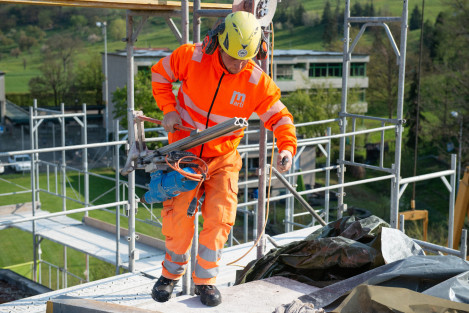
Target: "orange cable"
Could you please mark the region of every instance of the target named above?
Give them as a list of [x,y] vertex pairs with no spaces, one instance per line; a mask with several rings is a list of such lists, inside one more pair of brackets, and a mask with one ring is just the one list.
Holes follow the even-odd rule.
[[[165,160],[168,166],[179,173],[183,176],[191,180],[198,181],[208,180],[209,178],[208,171],[208,167],[207,163],[200,158],[195,156],[185,156],[181,158],[173,165],[168,161],[168,155],[165,155]],[[185,159],[188,159],[186,158],[195,159],[201,162],[205,169],[201,170],[201,173],[197,173],[195,174],[186,172],[180,167],[180,163]],[[191,163],[188,161],[184,162],[182,163]]]
[[[183,176],[190,180],[198,181],[197,187],[195,195],[197,197],[199,190],[201,186],[204,181],[209,179],[208,170],[208,166],[206,162],[200,158],[195,156],[185,156],[181,158],[173,165],[168,160],[168,155],[166,155],[165,160],[168,166]],[[180,167],[180,163],[186,158],[194,159],[201,162],[203,166],[203,169],[200,169],[200,173],[195,174],[186,172]],[[195,212],[197,212],[199,204],[196,200],[196,207]],[[185,163],[190,163],[193,161],[186,161]],[[198,167],[201,168],[201,166]]]

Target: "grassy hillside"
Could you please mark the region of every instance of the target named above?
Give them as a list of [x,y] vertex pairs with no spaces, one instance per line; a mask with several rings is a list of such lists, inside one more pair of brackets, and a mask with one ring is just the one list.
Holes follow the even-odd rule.
[[[16,45],[0,48],[0,71],[6,72],[6,93],[20,93],[29,92],[28,83],[30,79],[39,75],[39,68],[42,63],[42,56],[40,51],[43,43],[31,48],[30,52],[24,52],[17,57],[10,56],[9,51]],[[285,29],[275,29],[275,47],[279,49],[307,49],[324,50],[322,43],[323,28],[319,26],[314,27],[300,26],[291,30]],[[169,28],[161,17],[152,17],[146,22],[135,46],[140,47],[167,47],[173,49],[179,45]],[[77,52],[77,63],[88,62],[90,58],[97,57],[104,49],[103,40],[92,43],[83,38],[84,46]],[[373,0],[375,11],[384,13],[388,12],[394,16],[400,16],[402,9],[402,1]],[[439,12],[447,9],[443,0],[426,1],[425,8],[425,19],[434,21]],[[327,0],[308,0],[301,2],[309,14],[320,18],[325,4]],[[51,29],[46,31],[46,38],[58,33],[68,36],[78,36],[77,31],[73,27],[63,30]],[[118,49],[125,49],[125,43],[119,40],[111,38],[108,34],[108,51],[112,52]],[[89,32],[101,37],[101,30],[96,27],[90,21]],[[421,1],[409,1],[409,16],[415,5],[421,6]],[[100,9],[94,9],[96,15],[105,18],[107,12]],[[415,40],[418,36],[409,35],[409,42]],[[0,29],[5,35],[12,29]],[[119,14],[124,18],[126,12],[122,10]],[[335,1],[331,1],[332,9],[335,9]],[[22,26],[17,26],[16,31],[20,31]],[[419,35],[419,29],[412,32]],[[359,3],[366,4],[365,0]],[[351,1],[352,5],[357,1]],[[121,37],[125,37],[125,31]],[[202,36],[206,32],[202,31]],[[177,18],[175,21],[178,25]]]

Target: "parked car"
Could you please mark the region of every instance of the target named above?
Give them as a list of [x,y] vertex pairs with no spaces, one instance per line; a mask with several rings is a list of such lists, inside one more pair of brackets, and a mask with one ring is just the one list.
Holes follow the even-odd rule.
[[9,162],[16,172],[29,171],[31,170],[31,159],[29,155],[13,155],[15,156],[10,156],[8,159]]

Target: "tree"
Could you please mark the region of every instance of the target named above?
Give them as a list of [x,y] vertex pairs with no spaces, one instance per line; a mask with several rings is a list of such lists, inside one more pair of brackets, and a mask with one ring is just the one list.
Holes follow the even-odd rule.
[[361,2],[356,1],[352,7],[351,10],[351,16],[362,16],[364,15],[364,11],[360,3]]
[[114,39],[115,40],[120,40],[125,37],[126,33],[126,22],[122,19],[116,19],[112,21],[111,22],[108,28],[110,38]]
[[321,20],[321,24],[323,25],[327,25],[332,17],[331,6],[329,1],[327,0],[324,7],[322,16]]
[[[303,90],[296,90],[287,96],[282,98],[282,102],[286,105],[294,117],[296,123],[301,123],[311,121],[324,119],[326,115],[325,109],[322,105],[318,103],[314,103],[311,99],[309,93]],[[298,129],[298,134],[304,135],[308,137],[312,137],[316,136],[321,133],[321,129],[317,127],[311,126],[303,127]]]
[[102,66],[101,57],[98,55],[94,56],[89,63],[81,64],[78,66],[79,70],[77,72],[77,80],[78,88],[81,93],[93,93],[95,102],[98,106],[103,104],[103,97],[102,90],[103,82],[105,78],[102,70]]
[[32,47],[38,44],[38,42],[36,38],[28,36],[22,31],[18,42],[19,47],[22,51],[26,51],[30,52],[31,47]]
[[[469,91],[467,87],[469,84],[469,65],[467,61],[469,58],[469,51],[467,48],[469,45],[469,1],[450,0],[448,2],[452,8],[452,14],[439,16],[435,25],[436,30],[435,35],[437,43],[438,57],[436,66],[447,78],[448,84],[443,84],[440,88],[447,86],[450,88],[449,95],[453,101],[449,100],[450,106],[449,111],[453,110],[458,112],[463,119],[463,134],[469,133],[468,125],[469,117]],[[466,166],[469,161],[469,154],[467,150],[469,146],[469,136],[463,136],[462,151],[462,167]]]
[[[417,132],[419,135],[418,142],[422,142],[422,135],[421,131],[422,129],[422,124],[425,120],[425,116],[423,114],[424,110],[422,104],[418,102],[418,75],[417,71],[414,71],[411,84],[409,90],[406,101],[407,105],[407,110],[405,115],[406,119],[406,127],[409,129],[406,141],[405,142],[406,146],[412,149],[416,148],[415,147],[415,141],[417,137]],[[417,117],[419,120],[419,124],[417,129]]]
[[53,27],[53,25],[52,12],[49,10],[41,10],[38,15],[39,27],[43,29],[49,29]]
[[376,16],[376,13],[375,13],[373,1],[370,1],[372,2],[366,4],[364,8],[364,16],[369,16],[371,17]]
[[279,4],[275,15],[274,16],[273,21],[277,23],[284,23],[288,20],[286,7]]
[[[338,0],[336,6],[334,13],[335,19],[335,24],[336,34],[340,34],[343,28],[344,14],[344,12],[341,12],[340,7],[340,3]],[[335,26],[333,25],[332,25],[333,27]]]
[[82,35],[87,33],[88,27],[88,21],[86,17],[82,15],[78,14],[74,15],[73,14],[70,18],[70,22],[74,28],[76,32]]
[[392,118],[394,113],[397,101],[398,81],[398,67],[396,64],[396,56],[392,48],[386,35],[382,32],[375,31],[373,34],[373,41],[370,56],[370,61],[368,65],[368,75],[374,79],[370,79],[368,93],[371,98],[372,105],[384,105],[387,109],[389,118]]
[[[341,98],[341,91],[325,85],[311,85],[308,90],[297,90],[282,98],[282,100],[294,117],[296,123],[301,123],[321,120],[336,117],[340,108]],[[326,126],[322,125],[317,126],[308,126],[299,128],[297,133],[310,137],[320,136],[326,130]],[[355,102],[358,98],[357,94],[352,88],[348,98],[348,102]]]
[[429,28],[429,33],[431,37],[429,49],[430,49],[430,56],[433,60],[438,62],[442,61],[444,57],[447,53],[446,48],[447,35],[449,34],[448,31],[451,31],[448,26],[449,21],[446,13],[440,12],[438,15],[433,28],[431,28],[425,23],[424,27],[427,32],[426,28]]
[[27,35],[36,39],[37,41],[41,41],[46,35],[46,33],[40,28],[36,26],[28,25],[25,30],[26,35]]
[[323,12],[321,23],[324,27],[323,36],[324,46],[329,46],[332,42],[333,40],[336,36],[336,30],[337,28],[336,19],[332,14],[331,7],[329,1],[326,1],[326,3]]
[[72,25],[72,26],[80,30],[88,24],[87,19],[82,15],[73,15],[72,17],[71,15],[70,21]]
[[[159,119],[163,119],[163,113],[157,107],[153,95],[151,84],[151,75],[149,72],[139,71],[135,78],[134,84],[135,110],[142,110],[145,115],[151,117]],[[111,97],[114,104],[114,118],[121,119],[121,125],[125,127],[127,126],[127,85],[122,88],[117,88]],[[151,124],[154,128],[154,124]]]
[[409,30],[413,30],[420,29],[421,25],[422,15],[419,10],[418,5],[415,5],[415,6],[411,14],[411,16],[409,22]]
[[10,50],[10,55],[16,58],[18,58],[21,53],[21,50],[18,48],[14,48]]
[[299,26],[303,25],[304,17],[306,13],[306,11],[302,3],[299,3],[296,7],[294,11],[293,17],[293,23],[295,26]]
[[73,58],[79,47],[81,42],[75,38],[67,37],[57,35],[48,40],[47,48],[44,51],[44,61],[42,66],[40,67],[41,75],[30,80],[29,85],[30,90],[33,97],[38,97],[52,93],[55,105],[58,106],[75,87],[75,76],[73,66]]
[[64,101],[65,96],[71,88],[73,84],[73,71],[69,68],[63,69],[62,60],[50,57],[45,60],[42,66],[40,66],[41,75],[31,79],[29,83],[29,86],[32,97],[38,98],[50,94],[51,89],[52,91],[55,106],[57,106]]
[[6,46],[14,44],[14,40],[13,40],[10,38],[9,38],[2,33],[0,29],[0,43],[2,46]]
[[56,58],[61,60],[64,71],[72,67],[73,60],[74,56],[82,46],[82,42],[78,38],[74,38],[67,36],[59,35],[55,35],[48,40],[47,44],[47,48],[45,52],[47,58]]

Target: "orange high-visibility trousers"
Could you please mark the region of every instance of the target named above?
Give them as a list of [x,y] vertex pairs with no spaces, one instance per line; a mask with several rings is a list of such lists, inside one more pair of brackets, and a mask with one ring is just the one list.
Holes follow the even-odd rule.
[[[194,283],[200,285],[215,285],[218,269],[218,263],[221,257],[221,253],[230,231],[235,221],[236,214],[239,172],[242,166],[241,157],[236,149],[227,154],[211,158],[203,158],[208,165],[210,178],[203,183],[197,196],[199,199],[205,190],[205,197],[201,210],[203,218],[203,228],[199,235],[199,244],[195,268],[192,274]],[[162,232],[166,239],[166,252],[162,274],[166,278],[177,280],[183,275],[189,262],[194,228],[194,217],[187,217],[187,210],[190,203],[194,197],[196,190],[182,193],[178,196],[163,202],[162,218],[163,222]]]

